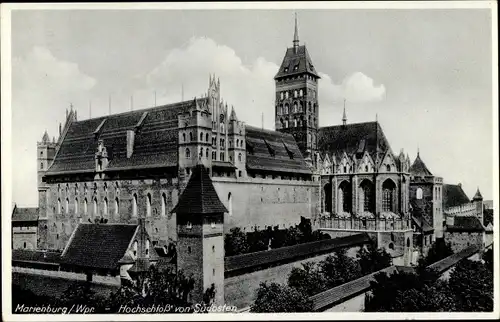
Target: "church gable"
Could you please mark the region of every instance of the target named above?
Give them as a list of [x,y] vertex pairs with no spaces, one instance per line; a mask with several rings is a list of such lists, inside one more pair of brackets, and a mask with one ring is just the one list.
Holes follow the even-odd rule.
[[333,170],[333,164],[330,160],[330,158],[327,153],[322,159],[323,160],[322,163],[321,174],[324,175],[332,174]]
[[359,160],[357,168],[357,172],[362,173],[373,173],[375,170],[375,164],[373,160],[369,154],[365,151],[361,160]]
[[398,169],[396,165],[396,161],[392,153],[393,152],[388,149],[385,154],[383,158],[381,159],[382,161],[379,166],[378,172],[398,172]]
[[344,152],[341,157],[341,159],[338,165],[338,169],[337,173],[341,174],[345,174],[352,173],[354,163],[353,162],[351,158],[350,159],[346,152]]

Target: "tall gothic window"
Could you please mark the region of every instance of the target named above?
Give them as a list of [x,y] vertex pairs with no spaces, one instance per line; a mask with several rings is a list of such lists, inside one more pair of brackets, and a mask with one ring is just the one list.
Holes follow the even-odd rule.
[[362,194],[362,199],[363,204],[361,208],[362,211],[367,212],[373,212],[373,192],[374,194],[373,184],[369,181],[368,180],[364,180],[360,185]]
[[185,152],[186,158],[190,158],[190,152],[189,148],[186,148]]
[[93,201],[93,212],[94,216],[97,216],[98,214],[97,202],[97,198],[94,198]]
[[117,196],[115,199],[115,214],[119,214],[119,200]]
[[137,194],[135,194],[133,195],[132,204],[132,215],[133,217],[137,217]]
[[167,198],[165,193],[162,194],[161,203],[161,216],[165,216],[166,212],[166,210]]
[[87,215],[88,211],[88,203],[87,198],[84,199],[83,210],[85,215]]
[[420,199],[419,200],[423,198],[423,190],[421,188],[417,188],[416,193],[416,199]]
[[57,213],[60,214],[61,214],[61,203],[60,199],[58,199],[57,204]]
[[394,206],[393,200],[394,196],[395,186],[394,182],[391,180],[387,180],[383,183],[382,190],[382,211],[388,212],[390,211],[394,211],[393,205]]
[[341,212],[351,213],[351,204],[352,200],[351,195],[351,185],[346,181],[344,181],[340,184],[339,189],[339,203]]
[[103,217],[107,217],[108,213],[108,199],[106,198],[104,198],[103,213]]
[[75,214],[78,214],[78,198],[75,198],[74,208],[75,210],[74,209]]
[[190,141],[194,140],[193,139],[193,135],[191,131],[189,134]]
[[69,212],[69,200],[70,199],[66,198],[65,205],[65,213],[68,214]]
[[207,132],[206,134],[205,138],[206,137],[205,141],[208,142],[209,142],[209,135]]
[[151,194],[148,193],[147,195],[146,206],[146,214],[148,217],[151,216]]

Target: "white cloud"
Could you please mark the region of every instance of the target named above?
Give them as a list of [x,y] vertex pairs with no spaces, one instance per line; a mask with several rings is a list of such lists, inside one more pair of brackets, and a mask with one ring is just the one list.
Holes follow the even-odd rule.
[[58,122],[64,122],[65,109],[69,107],[70,102],[77,106],[81,106],[88,101],[89,91],[97,84],[95,79],[84,74],[75,63],[63,61],[55,57],[48,49],[41,47],[34,47],[26,56],[14,58],[12,64],[12,77],[13,81],[12,92],[12,142],[13,146],[12,157],[15,176],[13,178],[13,201],[21,205],[37,205],[37,161],[36,142],[41,140],[43,133],[47,128],[50,136],[57,136]]

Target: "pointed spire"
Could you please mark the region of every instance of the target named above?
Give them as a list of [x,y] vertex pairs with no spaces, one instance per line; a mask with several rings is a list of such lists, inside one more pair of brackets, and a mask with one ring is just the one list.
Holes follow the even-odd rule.
[[343,126],[346,126],[347,120],[345,106],[346,99],[344,99],[344,103],[343,114],[342,122],[343,120]]
[[477,187],[477,189],[476,193],[473,198],[473,200],[482,200],[483,198],[480,192],[479,187]]
[[295,24],[294,37],[293,44],[295,52],[297,52],[297,51],[299,44],[298,27],[297,17],[297,13],[295,13]]
[[44,143],[48,143],[50,140],[50,138],[49,138],[47,130],[45,130],[45,131],[42,138],[42,142]]
[[231,111],[230,117],[230,121],[238,121],[234,108],[234,106],[232,106]]

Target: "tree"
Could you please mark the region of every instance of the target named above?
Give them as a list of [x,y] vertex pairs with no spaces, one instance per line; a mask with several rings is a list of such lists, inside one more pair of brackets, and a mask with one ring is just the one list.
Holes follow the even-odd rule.
[[318,263],[320,270],[327,284],[328,288],[332,288],[358,278],[362,276],[360,266],[358,262],[351,258],[347,256],[345,249],[338,250],[332,255],[327,256],[324,260]]
[[298,291],[309,296],[316,294],[328,289],[327,281],[326,281],[324,276],[321,272],[318,265],[313,262],[304,262],[301,268],[297,267],[294,267],[289,275],[288,280],[288,286],[294,288]]
[[224,239],[225,243],[225,252],[226,256],[230,256],[242,254],[247,253],[249,249],[249,246],[247,240],[247,236],[239,227],[235,227],[230,229],[230,233],[226,234]]
[[493,260],[493,246],[490,248],[484,253],[483,258],[484,261],[486,266],[489,270],[493,272],[494,265]]
[[441,239],[436,239],[434,243],[430,247],[426,257],[421,257],[419,260],[419,265],[428,266],[453,254],[450,243],[445,243],[444,238],[439,238]]
[[313,241],[312,236],[312,229],[311,220],[301,216],[300,218],[300,222],[298,226],[298,229],[300,233],[300,242],[303,243],[309,242]]
[[294,288],[273,283],[269,284],[265,283],[260,283],[258,290],[256,292],[256,297],[255,301],[251,306],[250,312],[256,313],[291,312],[311,312],[313,307],[312,301],[305,294],[300,292]]
[[457,311],[464,312],[489,312],[493,310],[493,273],[481,261],[472,261],[467,259],[460,262],[454,267],[453,271],[450,275],[449,282],[449,289],[455,298],[457,305]]
[[368,244],[367,248],[361,247],[357,254],[358,260],[361,270],[363,276],[380,270],[384,268],[388,267],[392,265],[392,260],[391,255],[387,253],[385,249],[376,249],[373,244]]

